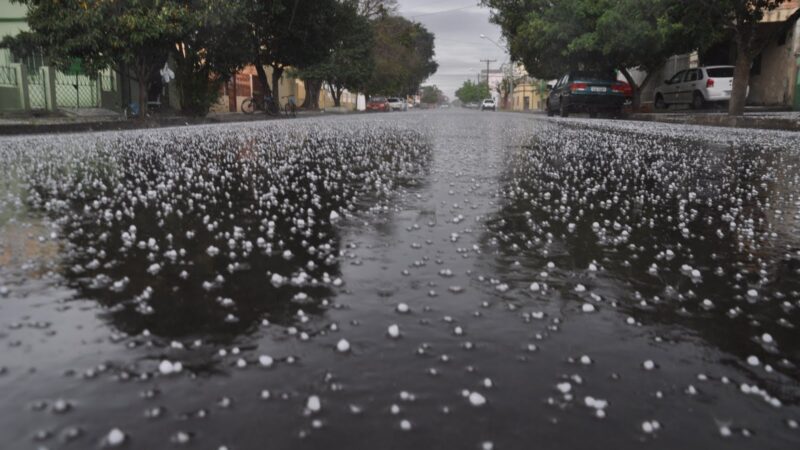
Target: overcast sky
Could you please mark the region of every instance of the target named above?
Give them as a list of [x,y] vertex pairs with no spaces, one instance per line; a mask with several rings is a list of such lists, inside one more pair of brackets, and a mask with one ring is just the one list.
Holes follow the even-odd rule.
[[479,71],[486,68],[486,64],[479,61],[482,59],[493,59],[498,61],[491,64],[492,68],[499,68],[499,65],[507,60],[507,54],[487,40],[481,39],[479,35],[484,34],[502,45],[499,27],[489,23],[489,9],[477,6],[479,0],[399,0],[399,12],[403,16],[421,23],[430,31],[435,34],[436,58],[440,68],[425,84],[435,84],[453,100],[455,90],[468,78],[475,80]]

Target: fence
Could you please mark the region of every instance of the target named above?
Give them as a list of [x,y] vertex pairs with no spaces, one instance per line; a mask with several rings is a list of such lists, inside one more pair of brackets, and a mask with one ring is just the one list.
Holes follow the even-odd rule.
[[16,75],[17,71],[14,67],[6,66],[0,66],[0,86],[9,87],[17,87],[17,79]]
[[36,70],[27,74],[28,87],[29,105],[31,109],[47,109],[46,85],[45,80],[45,73],[41,70]]
[[84,75],[68,75],[58,71],[55,74],[55,87],[56,101],[59,108],[90,108],[99,106],[99,101],[97,80],[94,80]]

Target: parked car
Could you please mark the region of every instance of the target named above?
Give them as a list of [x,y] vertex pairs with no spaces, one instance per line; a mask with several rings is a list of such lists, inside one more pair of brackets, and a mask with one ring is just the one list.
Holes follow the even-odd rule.
[[557,111],[561,117],[566,117],[573,112],[588,112],[591,117],[596,117],[599,112],[606,112],[616,115],[620,115],[625,101],[624,84],[616,80],[613,71],[572,71],[560,78],[550,90],[546,103],[546,109],[548,116],[553,116]]
[[734,66],[707,66],[679,71],[655,90],[654,102],[655,108],[664,109],[673,104],[688,104],[697,109],[702,108],[705,104],[713,102],[725,102],[730,100],[733,82]]
[[394,97],[391,97],[387,99],[388,103],[391,111],[405,111],[406,109],[406,102],[402,99]]
[[496,111],[496,104],[495,100],[491,98],[486,98],[488,99],[483,100],[480,106],[480,111],[489,110]]
[[385,97],[372,97],[369,101],[366,106],[366,111],[374,111],[387,112],[391,110],[391,107],[388,101]]

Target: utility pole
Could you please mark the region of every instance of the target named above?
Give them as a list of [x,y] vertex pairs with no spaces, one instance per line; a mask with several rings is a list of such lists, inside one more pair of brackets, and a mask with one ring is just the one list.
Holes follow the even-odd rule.
[[496,62],[496,60],[491,60],[487,59],[485,60],[480,60],[481,62],[485,62],[486,64],[487,69],[486,70],[486,81],[488,87],[489,81],[489,75],[490,65],[492,62]]

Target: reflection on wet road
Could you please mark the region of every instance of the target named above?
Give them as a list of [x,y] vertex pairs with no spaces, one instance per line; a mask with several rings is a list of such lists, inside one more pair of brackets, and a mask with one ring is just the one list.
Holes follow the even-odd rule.
[[643,443],[660,448],[791,448],[800,444],[800,332],[800,136],[787,134],[604,121],[554,120],[522,115],[432,111],[117,133],[4,139],[0,148],[0,373],[0,429],[9,448],[93,448],[97,446],[231,448],[477,448],[640,448]]

